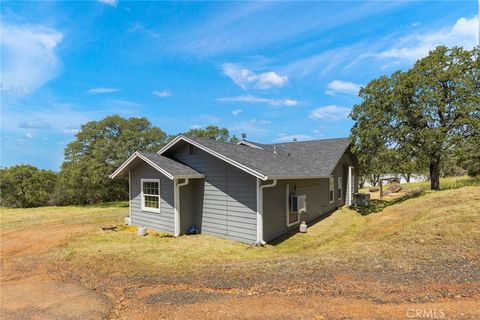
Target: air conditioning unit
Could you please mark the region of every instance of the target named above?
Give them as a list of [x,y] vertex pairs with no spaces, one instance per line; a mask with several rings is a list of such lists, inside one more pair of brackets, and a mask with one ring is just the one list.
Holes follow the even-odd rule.
[[297,212],[299,213],[306,212],[306,195],[293,195],[291,196],[290,207],[290,212]]

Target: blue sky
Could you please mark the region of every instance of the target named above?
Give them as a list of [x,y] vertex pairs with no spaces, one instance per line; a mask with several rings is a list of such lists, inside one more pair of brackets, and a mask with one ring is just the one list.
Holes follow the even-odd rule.
[[438,44],[461,45],[470,49],[478,42],[477,1],[369,2],[352,1],[342,2],[134,2],[106,0],[95,2],[3,2],[1,10],[1,166],[29,163],[57,171],[63,159],[63,148],[72,140],[82,123],[116,113],[126,117],[144,116],[168,133],[173,134],[212,124],[227,128],[234,134],[246,133],[248,139],[263,142],[291,141],[293,137],[303,140],[347,136],[352,125],[347,116],[352,106],[359,101],[357,97],[358,88],[377,76],[407,68]]

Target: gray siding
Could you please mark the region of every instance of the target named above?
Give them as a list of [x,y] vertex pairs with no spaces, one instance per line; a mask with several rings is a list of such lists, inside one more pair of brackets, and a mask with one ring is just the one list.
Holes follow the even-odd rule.
[[[350,155],[346,152],[342,157],[333,172],[334,178],[334,203],[329,203],[329,178],[317,179],[279,180],[275,187],[263,189],[264,199],[263,217],[264,225],[263,229],[265,241],[273,240],[291,229],[298,229],[298,224],[294,225],[289,228],[286,225],[286,212],[287,208],[286,201],[286,185],[289,184],[289,193],[293,196],[295,188],[297,195],[306,194],[307,213],[301,215],[301,220],[312,221],[344,204],[347,178],[347,174],[346,165],[353,165]],[[342,177],[343,185],[342,198],[338,200],[338,177]]]
[[[168,178],[147,164],[142,162],[131,171],[131,214],[132,224],[146,227],[148,229],[158,230],[159,231],[173,233],[174,231],[174,204],[173,181]],[[141,210],[141,179],[160,179],[160,213],[157,213]]]
[[[256,178],[197,148],[194,154],[190,155],[188,143],[179,143],[169,154],[169,156],[191,167],[205,175],[205,179],[200,179],[192,188],[195,192],[191,199],[194,204],[194,214],[196,226],[204,233],[248,243],[256,242]],[[181,222],[183,218],[183,210],[181,210]]]

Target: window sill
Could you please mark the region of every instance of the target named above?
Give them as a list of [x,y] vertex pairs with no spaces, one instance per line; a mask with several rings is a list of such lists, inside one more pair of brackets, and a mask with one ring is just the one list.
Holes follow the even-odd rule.
[[[300,223],[300,213],[296,213],[298,214],[298,220],[295,222],[293,222],[289,224],[287,221],[286,226],[286,227],[290,227]],[[291,213],[293,213],[292,211]]]
[[160,209],[150,208],[144,207],[146,208],[141,208],[141,211],[143,211],[155,213],[160,213]]
[[298,221],[290,224],[286,224],[287,227],[290,227],[300,223],[300,221]]

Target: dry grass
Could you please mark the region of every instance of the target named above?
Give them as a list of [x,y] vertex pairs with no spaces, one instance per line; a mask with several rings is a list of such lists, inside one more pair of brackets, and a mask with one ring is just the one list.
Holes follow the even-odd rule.
[[0,208],[0,229],[10,229],[50,223],[66,223],[70,224],[81,223],[112,222],[118,224],[122,222],[128,210],[123,203],[113,203],[113,204],[98,206],[77,206],[55,207],[25,208]]
[[[394,257],[400,254],[410,254],[413,259],[422,249],[424,256],[435,255],[440,246],[460,246],[472,254],[478,254],[478,245],[480,241],[480,187],[465,187],[460,189],[429,193],[419,198],[411,199],[387,208],[382,212],[364,216],[347,208],[342,208],[329,217],[311,226],[306,234],[298,233],[278,244],[250,248],[246,245],[206,235],[184,236],[174,238],[150,236],[138,237],[133,230],[110,233],[97,232],[86,235],[62,249],[60,253],[62,257],[84,267],[97,269],[107,273],[119,271],[115,269],[125,264],[129,265],[129,272],[133,274],[172,272],[187,272],[193,268],[211,265],[239,263],[252,263],[267,264],[274,259],[293,259],[301,255],[318,259],[320,263],[333,262],[346,259],[363,259],[380,254],[387,257]],[[417,248],[415,253],[405,253],[405,248],[411,245],[415,246],[418,241],[422,248]]]
[[177,238],[166,237],[160,233],[153,233],[145,237],[137,236],[133,227],[121,228],[116,232],[103,232],[97,225],[108,223],[120,224],[129,209],[123,206],[97,207],[52,207],[29,209],[2,209],[0,214],[2,230],[29,226],[36,227],[46,223],[81,224],[92,226],[81,236],[77,237],[54,252],[57,257],[81,268],[88,268],[106,273],[119,272],[126,272],[130,274],[155,274],[165,272],[186,272],[199,266],[224,265],[235,263],[256,263],[265,265],[276,259],[294,259],[300,256],[307,256],[317,260],[321,263],[338,261],[344,259],[364,259],[379,254],[389,257],[405,253],[405,246],[417,243],[430,245],[419,249],[426,251],[425,255],[434,254],[438,246],[455,245],[474,255],[478,255],[478,245],[480,241],[480,187],[465,187],[437,192],[429,192],[418,198],[410,199],[386,208],[381,212],[363,216],[357,212],[347,208],[342,208],[327,218],[311,226],[306,234],[296,234],[277,244],[264,247],[249,247],[243,244],[206,235],[184,236]]

